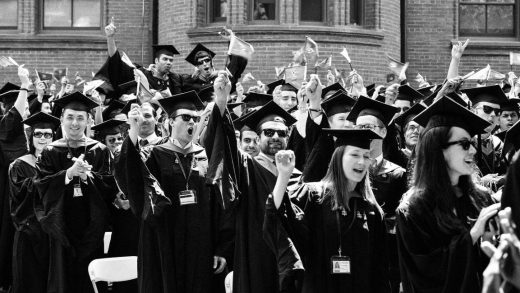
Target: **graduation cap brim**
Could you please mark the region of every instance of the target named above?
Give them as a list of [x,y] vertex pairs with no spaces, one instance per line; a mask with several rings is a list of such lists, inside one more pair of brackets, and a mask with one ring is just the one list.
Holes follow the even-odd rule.
[[195,91],[193,90],[187,92],[175,95],[165,98],[158,100],[159,104],[170,117],[176,110],[182,109],[186,109],[196,111],[204,109],[204,105]]
[[243,102],[235,102],[233,103],[227,103],[227,105],[226,105],[228,110],[230,110],[230,111],[234,109],[234,108],[244,104]]
[[[241,114],[243,115],[233,120],[233,124],[235,129],[241,131],[244,126],[245,126],[244,121],[246,118],[253,114],[256,110],[253,110],[246,114]],[[249,127],[248,129],[250,129]]]
[[335,142],[336,147],[347,145],[358,147],[364,149],[370,149],[370,144],[373,139],[381,139],[383,138],[372,130],[368,129],[358,129],[354,128],[346,129],[338,129],[324,128],[323,132],[329,135],[331,135],[337,138]]
[[22,123],[32,127],[37,126],[40,124],[45,125],[47,125],[43,127],[49,127],[54,130],[55,129],[61,124],[60,119],[54,116],[47,114],[43,112],[39,112],[35,114],[22,121]]
[[135,94],[137,90],[137,82],[134,80],[132,80],[118,85],[119,93],[122,94],[129,94],[133,93]]
[[4,103],[10,103],[14,102],[17,98],[19,93],[20,93],[20,90],[11,90],[0,94],[0,101]]
[[340,90],[334,94],[326,99],[322,101],[321,106],[324,110],[327,116],[329,117],[336,114],[350,112],[352,108],[355,104],[356,100],[348,95],[344,90]]
[[275,88],[280,85],[282,85],[286,82],[282,79],[281,79],[274,82],[267,84],[267,94],[273,94]]
[[203,45],[199,43],[195,46],[195,47],[188,55],[185,59],[188,62],[194,66],[198,66],[200,64],[197,64],[197,53],[202,51],[207,53],[209,58],[213,59],[216,54],[212,51]]
[[396,98],[396,100],[404,100],[408,101],[412,103],[416,100],[424,98],[424,95],[414,89],[408,85],[403,85],[398,88],[398,94]]
[[402,114],[395,118],[394,122],[402,128],[404,128],[409,121],[410,121],[417,115],[426,109],[427,108],[423,105],[419,103],[418,103],[414,105],[409,109]]
[[114,132],[119,130],[118,127],[126,123],[126,121],[117,119],[110,119],[96,125],[91,128],[93,130],[101,132]]
[[265,105],[271,101],[273,100],[273,96],[268,94],[255,93],[251,92],[246,94],[244,99],[243,100],[247,107],[251,108]]
[[159,53],[169,55],[169,56],[178,55],[180,54],[177,50],[173,45],[161,45],[157,44],[152,46],[153,50],[153,54],[154,58],[158,58],[159,57],[158,55]]
[[464,129],[472,136],[483,133],[485,128],[487,128],[490,124],[485,120],[481,118],[447,96],[443,96],[426,109],[416,116],[413,120],[425,128],[424,132],[437,127],[459,127]]
[[282,85],[281,90],[282,91],[290,91],[296,93],[297,93],[298,89],[292,85],[288,83],[286,83]]
[[84,95],[80,92],[76,91],[59,99],[55,101],[55,104],[59,106],[64,110],[69,109],[80,111],[87,111],[87,112],[96,107],[99,106],[97,102],[90,98]]
[[519,112],[520,108],[518,103],[520,100],[520,99],[516,98],[512,98],[514,99],[507,99],[509,100],[505,103],[501,105],[501,111],[514,111]]
[[10,82],[7,82],[0,90],[0,94],[2,94],[11,91],[16,90],[20,90],[20,86],[14,84]]
[[422,88],[417,89],[417,92],[421,93],[424,97],[426,97],[432,94],[432,89],[434,89],[435,85],[429,85],[431,86],[427,86]]
[[375,84],[372,84],[366,87],[367,96],[370,97],[372,96],[375,91]]
[[333,84],[322,89],[322,99],[324,99],[327,95],[329,93],[333,91],[335,92],[339,90],[346,90],[337,82]]
[[393,117],[399,110],[399,109],[393,106],[362,96],[360,96],[346,119],[355,123],[356,119],[360,116],[370,115],[375,117],[379,119],[384,125],[388,125]]
[[252,129],[256,129],[266,122],[273,121],[277,122],[281,122],[288,126],[290,126],[296,122],[297,120],[285,110],[279,106],[273,101],[271,101],[262,107],[247,116],[243,119],[243,123]]
[[496,104],[501,105],[505,104],[509,101],[507,97],[502,90],[499,85],[492,85],[494,86],[489,86],[473,88],[465,89],[461,91],[466,94],[468,98],[472,103],[473,106],[480,102],[487,102]]
[[112,112],[117,110],[120,109],[122,110],[125,106],[126,104],[118,100],[112,100],[109,104],[102,112],[102,116],[104,121],[110,119],[110,115]]

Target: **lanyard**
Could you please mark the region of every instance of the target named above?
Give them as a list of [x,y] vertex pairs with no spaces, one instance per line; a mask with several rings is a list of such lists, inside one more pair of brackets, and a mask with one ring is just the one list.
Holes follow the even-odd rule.
[[[336,210],[336,218],[338,233],[338,239],[339,243],[338,252],[338,256],[342,256],[341,251],[342,253],[342,242],[340,220],[339,210],[340,209]],[[350,223],[347,228],[347,232],[350,230],[356,218],[357,207],[357,203],[354,199],[354,206],[352,215],[353,215],[352,221]]]
[[189,168],[189,172],[187,177],[183,166],[179,156],[178,156],[177,152],[174,152],[174,153],[179,164],[179,166],[185,179],[186,179],[186,190],[190,189],[188,187],[189,179],[192,173],[192,169],[191,166],[193,166],[194,160],[195,159],[193,155],[192,158],[192,160],[190,165],[188,166]]

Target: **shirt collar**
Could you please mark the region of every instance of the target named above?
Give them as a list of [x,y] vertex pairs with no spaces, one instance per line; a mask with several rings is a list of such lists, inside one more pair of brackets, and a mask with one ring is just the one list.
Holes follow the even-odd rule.
[[150,143],[154,142],[158,137],[155,132],[150,135],[144,138],[139,137],[138,141],[145,140],[145,139]]
[[192,146],[192,142],[191,141],[183,147],[180,142],[176,139],[172,139],[174,138],[171,139],[173,144],[178,147],[182,149],[188,149]]

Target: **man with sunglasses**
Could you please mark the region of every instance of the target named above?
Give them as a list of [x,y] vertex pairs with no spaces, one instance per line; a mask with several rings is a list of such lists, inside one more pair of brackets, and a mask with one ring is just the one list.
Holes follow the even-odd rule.
[[213,64],[213,59],[216,54],[212,51],[203,45],[199,43],[195,47],[189,54],[189,55],[184,59],[195,67],[195,72],[190,75],[182,75],[184,80],[183,85],[183,92],[194,90],[198,92],[204,87],[212,83],[216,76],[215,71]]
[[[370,150],[373,162],[369,170],[373,192],[379,205],[381,206],[384,212],[384,219],[387,230],[387,239],[389,262],[389,269],[392,292],[399,292],[400,278],[398,262],[398,257],[395,224],[396,215],[395,211],[400,201],[402,196],[407,190],[406,173],[405,169],[394,163],[386,159],[383,154],[383,139],[372,139]],[[399,111],[396,107],[362,96],[360,96],[347,118],[351,121],[355,123],[356,127],[364,129],[371,129],[381,137],[384,138],[389,134],[387,128],[394,115]]]
[[[463,90],[471,102],[473,112],[491,124],[485,129],[485,133],[481,135],[481,145],[476,147],[478,151],[480,148],[481,157],[477,165],[481,173],[482,179],[482,183],[486,186],[491,186],[498,182],[506,172],[506,165],[501,156],[503,145],[502,141],[494,135],[492,135],[492,131],[496,128],[502,105],[508,104],[508,99],[502,90],[499,85],[472,88]],[[474,138],[474,142],[478,143],[478,138]]]
[[279,274],[295,276],[302,268],[294,267],[289,271],[279,272],[278,264],[288,259],[277,259],[264,240],[262,229],[264,219],[265,203],[269,194],[276,183],[277,173],[274,156],[279,150],[284,150],[287,144],[289,127],[297,120],[273,101],[269,102],[243,119],[243,124],[256,131],[260,138],[260,154],[254,158],[241,151],[237,147],[234,128],[229,111],[226,106],[231,90],[231,83],[226,77],[224,72],[220,72],[214,83],[216,99],[207,128],[207,132],[212,134],[213,139],[206,144],[206,151],[210,160],[210,167],[213,160],[221,158],[224,167],[221,175],[223,195],[226,201],[233,203],[235,218],[234,222],[235,230],[235,245],[233,269],[233,291],[244,293],[261,293],[284,292],[286,284],[278,284]]
[[[159,100],[162,107],[168,114],[171,133],[167,141],[162,144],[152,147],[148,153],[139,152],[136,146],[138,142],[139,125],[143,123],[142,108],[134,104],[129,113],[130,131],[123,144],[120,156],[116,158],[115,168],[118,185],[129,200],[132,211],[139,219],[140,223],[138,254],[138,282],[139,292],[211,292],[216,286],[213,282],[226,268],[227,260],[231,258],[232,238],[225,233],[227,222],[222,220],[223,212],[214,189],[206,183],[205,162],[200,159],[204,148],[193,142],[200,116],[197,112],[203,109],[203,104],[194,90]],[[223,288],[223,280],[217,284]]]

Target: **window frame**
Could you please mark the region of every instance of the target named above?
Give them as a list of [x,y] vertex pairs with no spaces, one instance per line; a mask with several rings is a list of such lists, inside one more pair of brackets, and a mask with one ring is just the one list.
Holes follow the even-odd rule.
[[299,4],[298,19],[299,23],[303,25],[318,25],[322,24],[324,25],[328,23],[328,17],[327,13],[329,1],[327,0],[312,0],[315,1],[321,1],[322,3],[322,19],[323,20],[319,21],[302,20],[302,9],[303,5],[302,4],[302,0],[299,0]]
[[19,1],[17,0],[13,1],[16,2],[16,18],[15,25],[10,26],[12,25],[4,26],[0,25],[0,31],[10,30],[14,30],[18,29],[18,25],[19,17],[18,13],[19,11]]
[[[519,25],[519,12],[520,2],[519,0],[515,0],[514,3],[503,3],[497,2],[490,0],[483,2],[458,2],[458,10],[457,14],[458,18],[458,35],[464,37],[475,37],[508,38],[519,38],[520,34]],[[487,33],[488,27],[488,15],[487,11],[489,5],[502,6],[513,6],[513,34]],[[473,5],[478,6],[476,5],[485,6],[485,14],[484,12],[485,20],[485,32],[481,33],[461,33],[461,15],[462,11],[461,6],[464,5],[471,6]]]
[[[207,23],[226,23],[227,21],[227,16],[225,17],[214,17],[214,2],[217,0],[210,0],[208,4],[208,8],[207,12],[208,17],[207,18]],[[228,4],[229,6],[229,0],[227,0]]]
[[45,0],[41,0],[39,3],[39,12],[40,10],[39,19],[39,26],[42,31],[50,31],[55,32],[66,31],[64,32],[70,31],[97,32],[102,30],[104,25],[104,14],[105,0],[98,0],[100,4],[99,19],[100,23],[99,27],[73,27],[74,13],[73,15],[74,9],[74,2],[77,0],[68,0],[71,1],[71,27],[45,27]]
[[275,19],[271,20],[255,20],[253,19],[254,9],[254,2],[257,0],[248,0],[248,10],[247,8],[248,17],[247,15],[248,24],[253,24],[260,25],[265,24],[263,25],[274,24],[279,24],[280,22],[280,0],[274,0],[275,2],[275,10],[276,8],[275,15]]

